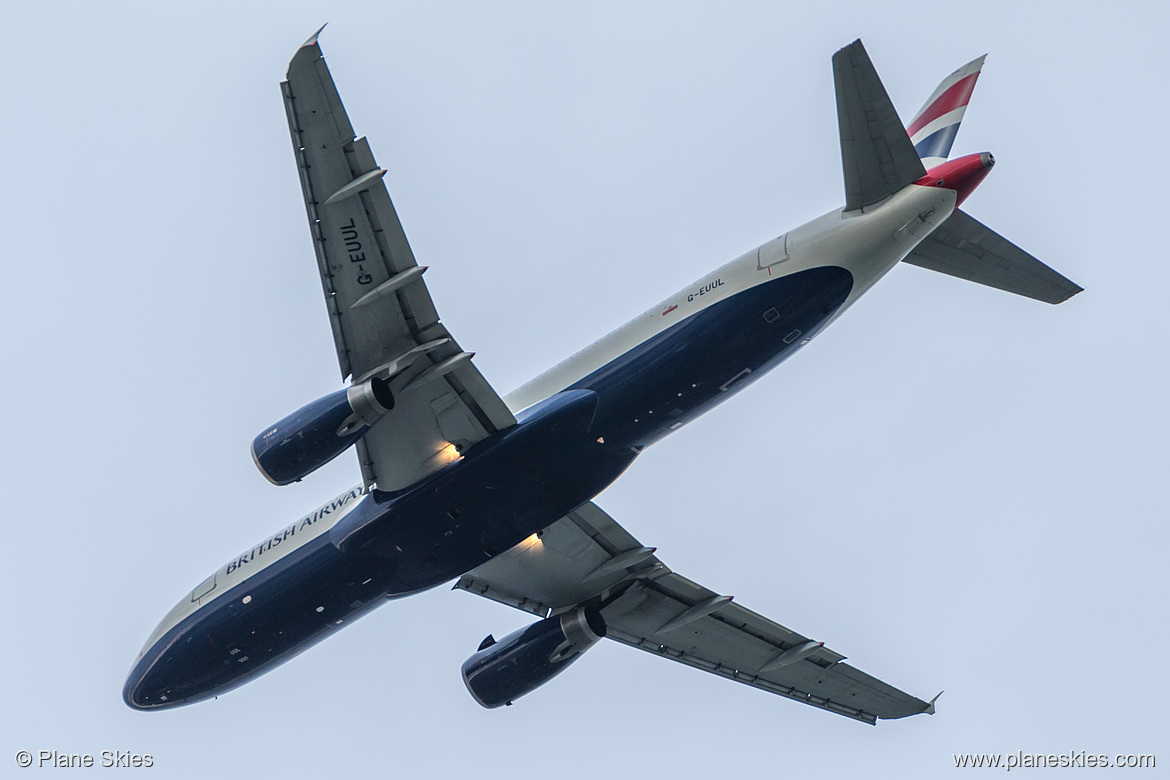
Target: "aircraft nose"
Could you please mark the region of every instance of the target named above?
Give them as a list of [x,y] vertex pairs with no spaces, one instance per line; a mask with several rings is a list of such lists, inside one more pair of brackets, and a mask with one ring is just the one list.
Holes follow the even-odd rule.
[[150,708],[144,697],[141,685],[143,678],[141,671],[141,656],[126,678],[122,693],[123,699],[126,705],[133,709],[142,710]]
[[185,700],[169,696],[167,690],[161,687],[159,681],[138,673],[136,668],[128,677],[123,688],[123,699],[126,705],[135,710],[148,711],[168,708],[183,704]]
[[157,648],[153,648],[139,657],[126,678],[122,694],[125,704],[133,709],[142,711],[162,709],[183,704],[182,695],[171,695],[174,681],[166,678],[165,671],[158,667],[159,653]]

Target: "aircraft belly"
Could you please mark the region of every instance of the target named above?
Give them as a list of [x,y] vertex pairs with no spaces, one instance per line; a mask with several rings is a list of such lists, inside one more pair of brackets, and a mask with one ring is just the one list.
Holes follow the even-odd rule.
[[863,213],[830,213],[792,232],[798,254],[810,265],[829,263],[848,269],[854,278],[854,286],[850,295],[830,321],[837,319],[892,269],[955,210],[954,192],[945,189],[924,187],[908,187],[887,201]]
[[591,498],[620,475],[636,456],[630,449],[597,441],[591,430],[597,406],[597,395],[579,390],[550,399],[514,425],[466,451],[463,457],[407,491],[368,496],[326,532],[218,594],[216,599],[193,611],[146,649],[127,680],[123,696],[132,707],[148,709],[171,707],[219,695],[281,664],[387,600],[429,589],[463,574],[547,526]]
[[794,353],[822,328],[850,295],[854,279],[848,270],[831,265],[806,269],[756,285],[708,307],[655,336],[572,385],[572,389],[589,389],[598,393],[600,401],[594,428],[606,441],[637,448],[648,446],[742,389]]
[[287,558],[259,572],[177,626],[147,653],[127,681],[125,697],[130,706],[146,709],[164,708],[194,702],[224,693],[293,657],[383,601],[379,593],[387,573],[369,565],[357,569],[322,536]]

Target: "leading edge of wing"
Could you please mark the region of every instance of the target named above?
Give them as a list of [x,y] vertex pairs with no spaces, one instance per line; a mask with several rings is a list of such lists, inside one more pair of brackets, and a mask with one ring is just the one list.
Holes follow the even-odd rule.
[[934,702],[920,700],[842,662],[845,657],[668,569],[657,557],[654,548],[646,547],[591,501],[534,536],[464,575],[454,586],[542,617],[563,612],[587,601],[598,605],[608,627],[608,637],[638,649],[794,700],[867,723],[934,712]]

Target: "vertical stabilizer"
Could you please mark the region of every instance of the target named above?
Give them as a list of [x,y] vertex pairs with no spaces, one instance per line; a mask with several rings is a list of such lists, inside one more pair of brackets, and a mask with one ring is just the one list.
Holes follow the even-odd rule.
[[912,142],[924,165],[928,169],[947,160],[986,56],[983,55],[957,70],[942,81],[924,104],[907,129]]
[[833,62],[846,199],[845,211],[852,211],[876,204],[924,176],[926,172],[862,43],[858,40],[833,55]]

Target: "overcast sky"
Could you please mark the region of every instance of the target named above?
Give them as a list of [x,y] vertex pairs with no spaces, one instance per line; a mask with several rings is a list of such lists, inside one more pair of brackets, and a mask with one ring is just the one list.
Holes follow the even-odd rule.
[[[343,8],[287,0],[279,3],[25,3],[7,8],[6,64],[1,73],[6,306],[0,307],[7,561],[0,572],[9,612],[0,653],[0,768],[20,749],[152,754],[154,776],[548,777],[942,777],[956,753],[1151,753],[1170,766],[1167,600],[1170,278],[1164,242],[1165,18],[1159,3],[503,3],[355,3]],[[810,348],[722,407],[650,450],[597,502],[677,571],[847,655],[853,665],[925,699],[945,688],[937,715],[868,726],[604,642],[565,674],[509,709],[483,711],[465,691],[458,668],[489,631],[499,637],[527,623],[527,615],[446,587],[388,605],[275,671],[217,700],[158,714],[130,711],[120,689],[142,642],[170,607],[223,562],[360,480],[351,453],[298,485],[275,489],[251,465],[248,444],[266,425],[341,385],[277,85],[296,47],[326,20],[321,44],[357,132],[368,135],[442,318],[494,387],[505,393],[723,262],[843,203],[830,55],[860,36],[902,117],[910,118],[944,75],[984,52],[989,57],[953,152],[993,151],[999,164],[964,208],[1087,288],[1057,308],[909,267],[899,267]]]

